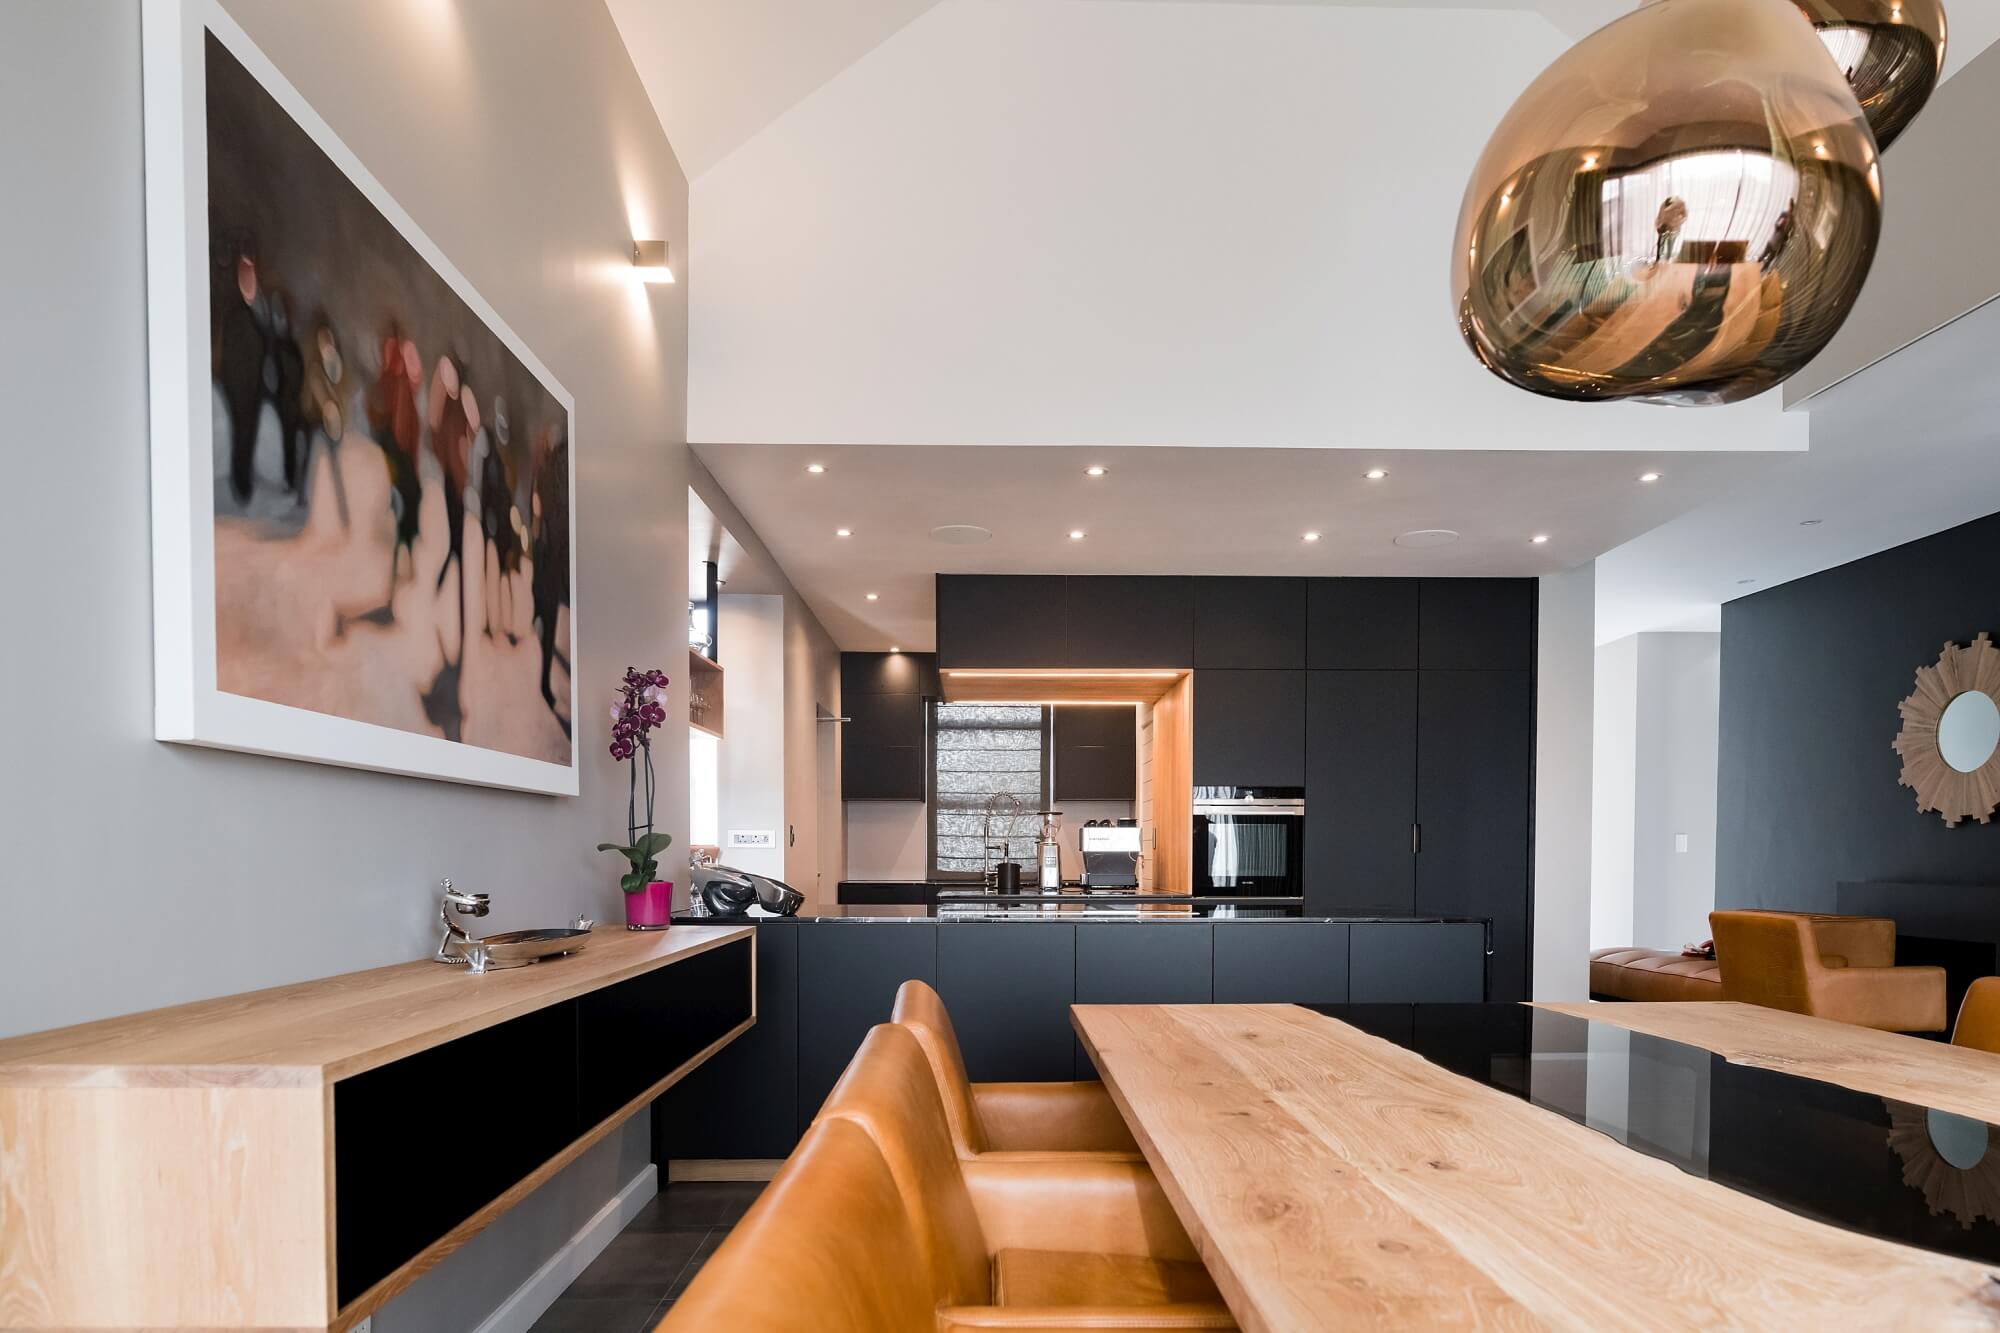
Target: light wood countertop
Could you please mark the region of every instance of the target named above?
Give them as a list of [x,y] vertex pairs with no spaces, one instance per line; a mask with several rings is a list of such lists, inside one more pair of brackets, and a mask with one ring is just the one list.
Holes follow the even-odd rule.
[[521,967],[471,975],[466,967],[417,961],[0,1040],[0,1086],[320,1086],[751,935],[749,926],[676,926],[658,932],[634,932],[619,926],[600,926],[580,953]]
[[1729,1328],[2000,1329],[2000,1289],[1984,1266],[1840,1230],[1683,1172],[1563,1117],[1445,1070],[1412,1052],[1305,1009],[1289,1005],[1074,1006],[1075,1027],[1245,1333],[1362,1328],[1554,1328],[1571,1330]]
[[1738,1002],[1703,1001],[1663,1003],[1597,1002],[1544,1002],[1534,1007],[1600,1022],[1708,1050],[1735,1064],[1781,1072],[2000,1124],[2000,1055]]

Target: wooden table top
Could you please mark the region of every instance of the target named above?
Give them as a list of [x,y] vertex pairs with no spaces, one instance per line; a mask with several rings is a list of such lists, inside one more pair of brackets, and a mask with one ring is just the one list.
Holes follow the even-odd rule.
[[663,931],[635,932],[620,926],[599,926],[579,953],[522,967],[471,975],[466,968],[422,960],[0,1040],[0,1085],[313,1086],[327,1083],[752,935],[749,926],[675,926]]
[[1836,1229],[1688,1174],[1551,1112],[1444,1070],[1412,1052],[1301,1007],[1287,1005],[1074,1006],[1074,1025],[1245,1333],[1352,1328],[1739,1328],[2000,1329],[2000,1287],[1983,1266]]
[[1911,1036],[1874,1030],[1754,1005],[1719,1001],[1666,1003],[1585,1002],[1540,1003],[1536,1007],[1604,1023],[1706,1049],[1734,1063],[1794,1075],[2000,1124],[2000,1055]]

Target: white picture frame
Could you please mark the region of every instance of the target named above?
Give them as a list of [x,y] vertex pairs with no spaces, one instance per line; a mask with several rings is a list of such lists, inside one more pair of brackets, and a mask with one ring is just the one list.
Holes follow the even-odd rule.
[[[580,791],[577,692],[575,405],[573,397],[215,0],[145,0],[142,8],[154,599],[155,731],[157,739],[402,775],[565,796]],[[556,762],[224,691],[217,688],[216,458],[211,351],[209,189],[205,34],[212,34],[568,414],[568,761]],[[469,633],[461,610],[460,657]]]

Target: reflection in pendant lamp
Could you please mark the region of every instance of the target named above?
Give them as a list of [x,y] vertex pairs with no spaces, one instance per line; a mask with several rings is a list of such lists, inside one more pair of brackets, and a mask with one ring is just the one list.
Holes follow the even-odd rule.
[[1454,298],[1463,335],[1476,356],[1498,376],[1530,392],[1577,401],[1633,399],[1688,405],[1734,402],[1777,386],[1817,354],[1839,329],[1866,279],[1880,233],[1881,181],[1876,146],[1852,92],[1789,0],[1657,0],[1579,42],[1538,78],[1503,118],[1475,168],[1462,205],[1452,259]]
[[1880,148],[1886,150],[1922,109],[1941,77],[1947,41],[1946,18],[1941,0],[1791,0],[1808,17],[1856,95]]

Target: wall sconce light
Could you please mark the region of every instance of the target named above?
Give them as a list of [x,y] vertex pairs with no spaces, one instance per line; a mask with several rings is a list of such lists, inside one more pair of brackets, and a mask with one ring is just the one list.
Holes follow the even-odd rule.
[[632,262],[642,280],[649,283],[673,284],[676,280],[668,262],[668,242],[664,240],[643,240],[632,243]]

